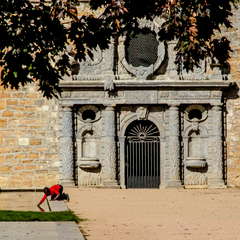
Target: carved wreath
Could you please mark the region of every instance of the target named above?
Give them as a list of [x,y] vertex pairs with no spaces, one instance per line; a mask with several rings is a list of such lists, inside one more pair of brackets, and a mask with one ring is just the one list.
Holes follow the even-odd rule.
[[[194,131],[198,131],[199,127],[199,123],[205,121],[208,116],[207,111],[203,106],[199,105],[190,105],[190,106],[186,108],[184,116],[186,120],[192,124],[192,127]],[[202,114],[202,118],[200,119],[197,118],[189,119],[189,114],[191,110],[195,110],[195,109],[200,111]]]
[[165,53],[165,47],[164,43],[159,41],[159,37],[157,33],[159,32],[159,29],[157,24],[156,23],[157,20],[160,20],[158,19],[154,19],[156,20],[152,21],[145,19],[138,19],[139,27],[141,29],[147,28],[156,33],[156,38],[159,43],[158,48],[157,57],[157,61],[153,64],[147,67],[142,66],[136,67],[133,66],[127,62],[126,57],[125,46],[126,36],[120,38],[119,43],[119,49],[118,53],[119,55],[119,59],[121,63],[126,70],[131,73],[137,77],[137,79],[146,79],[158,69],[164,59]]

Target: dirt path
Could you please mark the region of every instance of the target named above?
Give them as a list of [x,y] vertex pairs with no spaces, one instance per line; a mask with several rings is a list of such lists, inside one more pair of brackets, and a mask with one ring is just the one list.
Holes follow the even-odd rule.
[[122,239],[129,240],[155,240],[168,239],[181,240],[185,239],[192,240],[204,240],[208,239],[215,240],[236,240],[240,239],[240,189],[210,190],[159,190],[137,189],[117,190],[80,188],[78,189],[69,189],[65,190],[70,194],[71,199],[67,206],[82,218],[86,218],[89,220],[80,223],[81,228],[85,231],[87,240],[118,240]]

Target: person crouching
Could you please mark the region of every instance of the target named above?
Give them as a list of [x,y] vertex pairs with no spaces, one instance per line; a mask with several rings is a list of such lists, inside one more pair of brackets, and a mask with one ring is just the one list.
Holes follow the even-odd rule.
[[69,201],[69,195],[64,193],[63,194],[63,189],[62,185],[56,184],[58,185],[55,185],[49,188],[47,187],[44,188],[44,192],[45,194],[41,200],[38,204],[37,206],[39,207],[45,200],[48,197],[46,196],[51,196],[51,201],[60,200],[65,200]]

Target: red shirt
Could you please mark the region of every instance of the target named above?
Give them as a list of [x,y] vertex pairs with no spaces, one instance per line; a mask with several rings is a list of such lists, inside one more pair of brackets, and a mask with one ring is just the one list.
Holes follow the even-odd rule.
[[[55,195],[59,194],[59,191],[61,187],[60,185],[55,185],[49,188],[49,189],[51,193],[50,195],[53,196],[51,195],[57,194]],[[44,201],[48,195],[45,194],[41,200],[40,202],[43,203],[41,202],[45,202]]]

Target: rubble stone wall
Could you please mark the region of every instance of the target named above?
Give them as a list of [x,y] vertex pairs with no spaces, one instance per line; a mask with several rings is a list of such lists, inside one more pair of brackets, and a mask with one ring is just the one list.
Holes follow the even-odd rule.
[[57,113],[58,109],[58,104],[57,99],[48,100],[43,97],[41,93],[37,91],[37,85],[33,84],[22,88],[18,91],[9,89],[4,89],[1,85],[0,90],[0,189],[9,188],[40,188],[53,184],[58,183],[59,177],[58,135]]
[[240,80],[240,9],[234,10],[234,14],[231,19],[232,21],[233,28],[229,30],[222,29],[222,35],[228,37],[231,42],[231,46],[233,51],[231,55],[230,64],[230,71],[233,81],[237,82],[237,87],[231,91],[227,94],[226,115],[227,138],[226,139],[227,147],[226,152],[227,150],[227,185],[236,185],[240,186],[240,108],[239,89],[238,91]]

